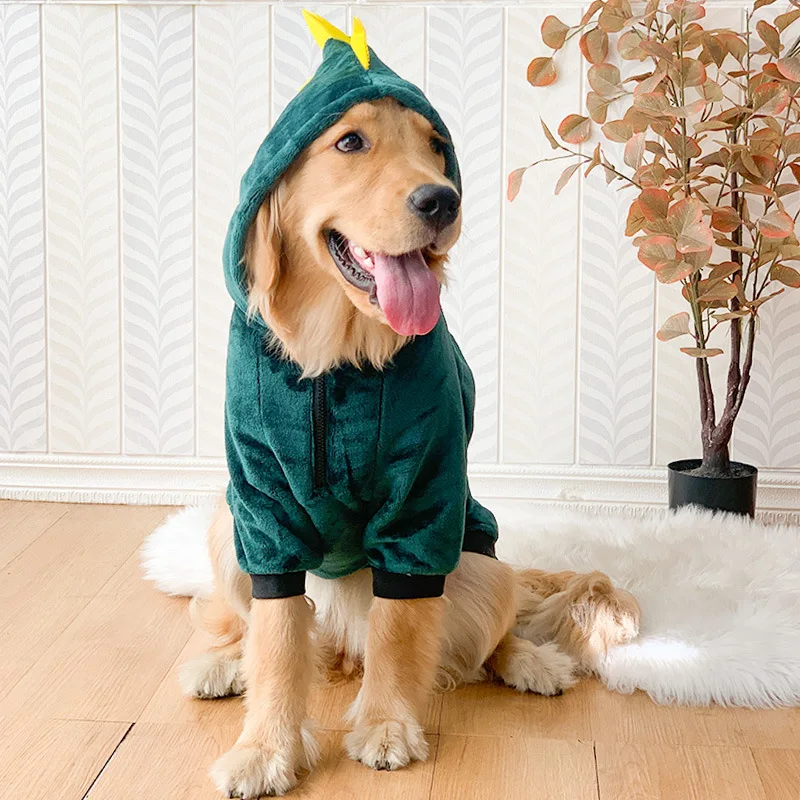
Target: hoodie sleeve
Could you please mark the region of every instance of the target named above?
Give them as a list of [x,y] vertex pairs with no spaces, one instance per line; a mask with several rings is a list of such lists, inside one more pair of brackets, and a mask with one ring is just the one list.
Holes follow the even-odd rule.
[[254,598],[295,596],[304,593],[306,571],[319,567],[323,560],[321,539],[312,521],[293,493],[284,469],[271,447],[263,422],[261,404],[261,367],[263,330],[248,325],[242,312],[235,309],[231,325],[228,351],[225,416],[226,451],[230,480],[226,496],[234,518],[234,534],[237,557],[241,568],[252,576]]
[[[462,548],[463,552],[473,552],[495,558],[495,545],[498,538],[498,529],[496,520],[492,512],[473,498],[471,492],[467,486],[466,512],[464,538]],[[473,375],[457,343],[453,339],[453,346],[459,375],[464,412],[467,446],[471,440],[474,427],[474,414],[476,395]]]
[[386,371],[381,412],[375,495],[381,503],[366,528],[363,541],[367,559],[373,569],[373,589],[376,596],[406,599],[437,596],[443,593],[445,578],[458,564],[464,535],[467,503],[466,462],[467,426],[457,364],[443,321],[436,332],[416,341],[414,350],[400,351],[396,359],[397,369]]
[[435,437],[426,441],[419,436],[419,429],[410,426],[386,442],[391,446],[391,454],[385,463],[385,500],[369,522],[364,534],[364,550],[373,571],[373,589],[376,596],[403,599],[438,596],[443,593],[445,578],[458,564],[465,526],[466,484],[458,464],[458,448],[445,449]]

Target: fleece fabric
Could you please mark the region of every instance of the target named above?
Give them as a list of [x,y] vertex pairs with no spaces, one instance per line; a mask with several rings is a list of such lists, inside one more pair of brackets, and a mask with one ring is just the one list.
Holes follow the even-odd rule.
[[228,356],[228,391],[226,401],[226,440],[230,477],[228,499],[235,521],[235,542],[241,568],[252,575],[256,596],[289,596],[303,592],[305,570],[326,578],[342,577],[364,567],[372,566],[376,594],[397,598],[441,595],[445,576],[457,566],[462,548],[492,556],[498,529],[491,513],[470,496],[466,474],[467,445],[471,435],[475,396],[472,376],[442,317],[432,332],[407,344],[384,371],[343,367],[315,379],[300,379],[300,367],[265,348],[263,328],[250,323],[239,309],[233,315]]
[[372,567],[375,595],[408,598],[442,595],[446,575],[456,567],[463,548],[493,556],[497,530],[493,515],[471,497],[466,476],[467,447],[473,428],[474,386],[472,375],[442,317],[430,333],[410,341],[383,371],[342,367],[315,379],[301,379],[300,367],[277,356],[267,344],[270,335],[261,316],[247,317],[247,293],[242,258],[248,228],[272,186],[303,150],[356,103],[389,96],[426,117],[448,143],[445,147],[446,173],[460,191],[459,167],[447,128],[422,92],[387,68],[370,49],[367,69],[348,42],[333,38],[324,43],[323,62],[312,79],[289,104],[260,147],[241,184],[240,201],[230,224],[224,252],[225,281],[235,304],[229,335],[225,416],[229,476],[228,501],[234,517],[236,551],[241,568],[252,575],[254,597],[285,597],[303,593],[306,570],[326,578],[342,577],[366,566]]

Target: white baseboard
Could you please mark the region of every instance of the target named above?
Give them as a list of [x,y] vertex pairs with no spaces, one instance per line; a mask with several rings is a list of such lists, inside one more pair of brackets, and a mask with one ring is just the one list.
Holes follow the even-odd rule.
[[[117,456],[75,456],[44,454],[0,454],[0,498],[68,502],[180,505],[205,502],[215,497],[226,484],[224,459]],[[637,515],[664,507],[667,499],[665,467],[632,468],[585,466],[476,465],[470,469],[471,488],[476,496],[486,499],[516,499],[544,506],[560,506],[583,510],[612,510]],[[767,521],[783,521],[800,525],[800,471],[762,470],[759,476],[758,503],[761,518]]]

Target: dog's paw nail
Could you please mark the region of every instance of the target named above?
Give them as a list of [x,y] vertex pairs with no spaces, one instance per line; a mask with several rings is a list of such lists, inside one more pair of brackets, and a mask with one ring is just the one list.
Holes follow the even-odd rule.
[[247,800],[264,796],[284,795],[296,785],[296,773],[295,754],[290,750],[286,752],[273,752],[257,747],[237,746],[219,758],[211,769],[211,775],[220,791],[229,798],[241,798]]
[[348,734],[345,739],[345,746],[350,757],[376,770],[383,771],[392,771],[403,767],[413,760],[425,761],[428,755],[428,746],[421,727],[415,724],[411,725],[401,722],[389,721],[372,725],[357,725],[355,730]]

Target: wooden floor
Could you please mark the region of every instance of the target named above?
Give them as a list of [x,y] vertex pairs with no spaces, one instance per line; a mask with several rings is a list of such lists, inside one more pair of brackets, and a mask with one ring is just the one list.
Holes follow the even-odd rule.
[[[0,798],[79,800],[198,800],[218,797],[207,775],[207,766],[237,738],[242,716],[241,700],[193,701],[180,696],[175,667],[204,644],[190,631],[185,600],[164,598],[140,578],[136,551],[143,538],[170,512],[164,508],[37,504],[0,500]],[[324,752],[322,763],[292,796],[309,799],[454,800],[800,800],[800,710],[747,711],[743,709],[658,707],[644,695],[624,696],[608,692],[597,681],[586,681],[557,699],[522,695],[490,684],[470,687],[434,699],[427,718],[431,760],[396,773],[375,773],[342,757],[342,713],[357,692],[353,685],[318,691],[313,697],[313,716],[318,720]]]

